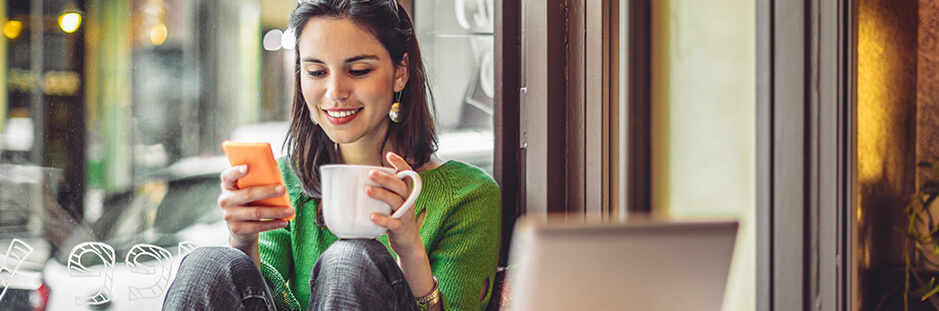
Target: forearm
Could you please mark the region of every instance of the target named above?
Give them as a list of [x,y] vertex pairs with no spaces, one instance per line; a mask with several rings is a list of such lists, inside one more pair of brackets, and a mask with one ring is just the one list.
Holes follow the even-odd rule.
[[[431,293],[435,285],[433,272],[431,269],[427,255],[423,250],[422,246],[410,254],[399,254],[399,263],[411,289],[414,297],[422,297]],[[442,304],[438,303],[427,310],[440,310]]]
[[252,261],[260,268],[260,263],[259,246],[257,238],[251,242],[245,241],[241,241],[233,236],[230,235],[229,240],[231,248],[232,247],[240,250],[247,254]]

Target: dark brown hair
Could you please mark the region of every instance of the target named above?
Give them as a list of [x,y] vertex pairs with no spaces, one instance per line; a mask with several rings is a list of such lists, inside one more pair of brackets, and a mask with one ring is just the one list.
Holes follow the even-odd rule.
[[[400,123],[390,122],[383,146],[390,143],[393,151],[404,157],[412,168],[417,169],[429,161],[437,148],[437,140],[432,113],[433,105],[428,99],[429,95],[423,63],[411,20],[405,10],[393,0],[304,0],[290,15],[288,28],[299,38],[304,27],[309,20],[316,17],[349,18],[374,36],[390,54],[393,64],[401,64],[404,54],[408,55],[408,81],[400,96]],[[311,121],[309,111],[302,93],[300,78],[299,47],[295,47],[297,58],[295,72],[295,86],[289,130],[286,143],[291,167],[301,182],[304,195],[311,198],[321,198],[320,166],[337,162],[339,158],[338,150],[320,126]]]

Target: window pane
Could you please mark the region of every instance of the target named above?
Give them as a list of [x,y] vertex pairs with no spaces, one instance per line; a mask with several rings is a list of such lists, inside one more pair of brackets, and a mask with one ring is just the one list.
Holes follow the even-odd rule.
[[756,170],[756,49],[755,1],[710,0],[706,1],[653,1],[653,65],[652,146],[653,212],[676,218],[736,218],[741,222],[723,310],[752,310],[756,304],[754,287],[756,266],[755,250]]
[[432,0],[414,1],[415,25],[436,105],[440,137],[438,156],[444,159],[458,159],[477,166],[492,174],[493,143],[492,122],[494,89],[493,26],[493,1],[457,0],[438,1]]
[[[275,156],[281,157],[294,90],[295,52],[291,33],[286,33],[287,17],[297,4],[296,0],[9,0],[0,2],[4,39],[0,41],[0,75],[6,83],[0,84],[0,290],[10,288],[0,299],[0,309],[29,309],[36,302],[48,302],[48,310],[73,310],[87,305],[116,310],[157,310],[182,257],[199,246],[228,245],[228,229],[218,205],[220,171],[230,166],[219,145],[224,139],[271,142]],[[444,1],[418,0],[404,4],[412,10],[436,106],[440,158],[462,160],[492,173],[493,32],[493,1]],[[40,300],[44,287],[56,293]]]

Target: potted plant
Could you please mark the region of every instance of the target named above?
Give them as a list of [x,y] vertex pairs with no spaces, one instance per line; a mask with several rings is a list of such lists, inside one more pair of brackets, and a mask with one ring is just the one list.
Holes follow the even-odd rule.
[[902,229],[905,239],[903,250],[905,263],[903,286],[903,302],[904,310],[909,310],[911,299],[923,307],[930,307],[939,310],[939,283],[936,279],[937,271],[939,271],[939,219],[933,216],[932,206],[939,196],[939,165],[930,161],[924,161],[917,164],[920,169],[929,169],[932,173],[923,183],[917,192],[915,192],[904,209],[906,228]]

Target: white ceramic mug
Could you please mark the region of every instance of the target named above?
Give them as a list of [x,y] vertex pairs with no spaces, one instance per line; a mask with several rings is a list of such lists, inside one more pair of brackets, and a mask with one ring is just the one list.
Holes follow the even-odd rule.
[[[341,239],[372,239],[386,233],[387,229],[373,223],[370,219],[372,212],[398,219],[411,208],[421,192],[422,184],[420,177],[416,172],[411,170],[401,171],[396,174],[394,169],[386,167],[355,165],[332,164],[320,166],[322,191],[322,211],[326,225],[331,232]],[[369,197],[366,192],[366,186],[381,187],[369,179],[368,174],[372,170],[378,170],[400,178],[410,177],[413,181],[413,188],[409,196],[399,209],[392,215],[392,208],[385,202]]]

